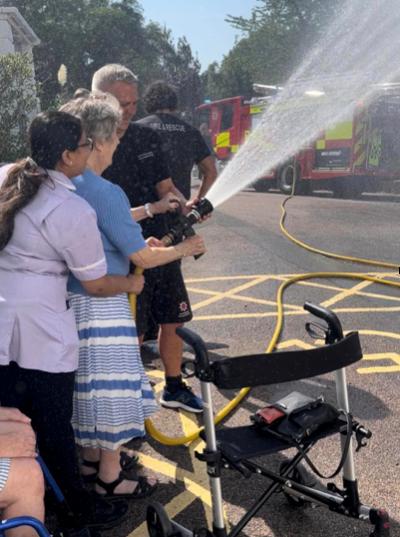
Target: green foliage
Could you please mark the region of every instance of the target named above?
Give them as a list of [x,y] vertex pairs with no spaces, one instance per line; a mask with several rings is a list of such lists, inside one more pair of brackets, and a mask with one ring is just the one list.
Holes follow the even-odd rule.
[[346,0],[268,0],[258,0],[257,6],[253,10],[250,18],[227,16],[227,22],[242,32],[242,37],[223,60],[220,66],[212,65],[203,77],[206,96],[213,99],[237,95],[252,96],[252,83],[283,84],[301,62],[307,52],[321,35]]
[[[192,55],[190,46],[185,40],[181,40],[175,45],[169,32],[154,23],[145,24],[141,7],[137,0],[3,0],[2,5],[12,5],[17,7],[41,40],[41,45],[34,48],[35,68],[42,108],[51,107],[60,100],[72,95],[75,89],[79,87],[89,88],[93,72],[106,63],[120,63],[132,69],[144,86],[157,79],[165,79],[176,85],[184,108],[191,110],[200,100],[200,67]],[[67,84],[62,92],[57,79],[57,73],[61,64],[65,64],[68,72]]]
[[27,144],[26,134],[30,114],[36,111],[37,103],[35,96],[31,65],[29,57],[23,54],[7,54],[0,57],[0,92],[1,96],[0,113],[0,162],[13,161],[27,155]]

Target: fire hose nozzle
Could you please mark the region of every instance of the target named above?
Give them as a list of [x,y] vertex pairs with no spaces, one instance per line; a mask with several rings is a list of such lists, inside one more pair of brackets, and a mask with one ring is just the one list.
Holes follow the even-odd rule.
[[190,225],[197,223],[202,217],[206,216],[212,212],[214,208],[210,201],[206,198],[202,198],[197,204],[193,206],[191,211],[186,215],[187,220],[189,221]]
[[[203,197],[197,204],[193,206],[190,212],[186,215],[184,215],[178,211],[174,213],[176,220],[167,233],[161,240],[167,246],[176,244],[180,242],[185,238],[195,235],[195,232],[192,226],[200,221],[199,220],[212,212],[214,208],[210,201]],[[204,254],[201,254],[194,256],[196,260]]]

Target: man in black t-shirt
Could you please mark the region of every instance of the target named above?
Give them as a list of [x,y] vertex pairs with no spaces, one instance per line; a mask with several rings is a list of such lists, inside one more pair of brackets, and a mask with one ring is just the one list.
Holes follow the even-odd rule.
[[200,132],[184,120],[180,119],[176,114],[178,102],[177,95],[174,89],[163,81],[159,81],[150,85],[147,89],[144,96],[144,102],[146,110],[150,115],[138,121],[138,124],[147,126],[158,133],[163,143],[163,147],[174,184],[188,200],[191,196],[191,173],[195,163],[198,167],[203,180],[195,196],[196,200],[204,197],[216,178],[217,174],[214,157]]
[[[184,211],[188,211],[186,198],[174,185],[164,156],[161,140],[156,132],[146,126],[131,122],[136,112],[138,97],[138,82],[136,76],[128,69],[118,64],[109,64],[98,70],[93,76],[92,89],[108,92],[114,95],[119,102],[122,110],[122,120],[118,132],[120,142],[114,155],[112,164],[102,175],[122,187],[129,199],[132,207],[144,205],[148,218],[140,221],[145,237],[163,238],[169,227],[167,215],[152,215],[150,204],[162,198],[170,192],[176,196]],[[159,345],[160,355],[164,365],[166,378],[166,386],[161,398],[162,405],[171,408],[182,408],[192,412],[203,412],[203,403],[182,380],[181,369],[183,350],[183,343],[176,333],[176,328],[191,320],[192,316],[188,295],[184,283],[179,261],[145,271],[145,284],[143,292],[138,296],[136,322],[141,343],[152,319],[160,326]]]

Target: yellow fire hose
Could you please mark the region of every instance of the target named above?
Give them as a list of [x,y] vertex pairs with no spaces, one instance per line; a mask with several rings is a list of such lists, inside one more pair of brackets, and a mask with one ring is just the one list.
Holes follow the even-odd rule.
[[[295,276],[284,282],[278,288],[276,301],[277,303],[277,322],[271,339],[266,350],[266,354],[273,351],[282,331],[283,319],[283,295],[285,290],[292,285],[298,282],[318,278],[338,278],[364,280],[392,287],[400,288],[400,282],[385,281],[377,277],[370,276],[365,274],[349,272],[314,272]],[[282,213],[280,221],[280,228],[283,234],[292,242],[305,249],[314,253],[328,257],[356,263],[379,267],[398,269],[398,265],[391,263],[375,260],[354,257],[337,254],[318,249],[307,244],[295,238],[286,230],[285,226],[286,212],[285,205],[293,196],[295,181],[293,181],[292,194],[285,199],[281,205],[281,209]],[[164,434],[158,430],[150,418],[145,421],[147,431],[153,438],[164,445],[175,446],[187,444],[197,439],[204,427],[201,427],[191,434],[186,436],[176,437],[171,437]],[[251,388],[243,388],[239,392],[228,404],[216,414],[214,422],[217,424],[223,420],[246,397]],[[130,303],[134,317],[136,310],[136,295],[129,295]],[[135,274],[142,274],[143,270],[136,268]]]

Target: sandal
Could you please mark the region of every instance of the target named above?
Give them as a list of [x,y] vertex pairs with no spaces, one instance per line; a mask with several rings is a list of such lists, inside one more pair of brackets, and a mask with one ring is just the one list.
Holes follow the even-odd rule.
[[82,480],[86,483],[94,483],[96,480],[99,469],[100,462],[98,461],[91,461],[83,459],[82,458],[81,464],[82,466],[96,470],[95,472],[88,474],[81,474]]
[[107,483],[97,477],[96,484],[103,488],[107,494],[103,494],[96,492],[97,495],[107,499],[112,498],[139,499],[150,496],[157,487],[157,483],[151,484],[145,476],[138,476],[135,480],[137,484],[134,490],[130,493],[115,493],[115,488],[122,482],[127,479],[132,481],[134,480],[129,478],[122,469],[117,479],[109,483]]
[[129,475],[134,475],[129,479],[137,480],[137,472],[138,468],[142,466],[139,462],[139,456],[137,455],[130,456],[125,452],[121,450],[120,457],[120,464],[121,468],[125,473],[129,473]]
[[[137,469],[141,466],[139,462],[139,458],[137,455],[131,456],[125,452],[121,452],[120,457],[120,461],[121,469],[126,472],[131,480],[137,480]],[[100,462],[98,461],[91,461],[82,459],[81,464],[82,466],[96,470],[95,472],[88,474],[81,474],[83,481],[87,484],[91,483],[95,483],[98,474]]]

